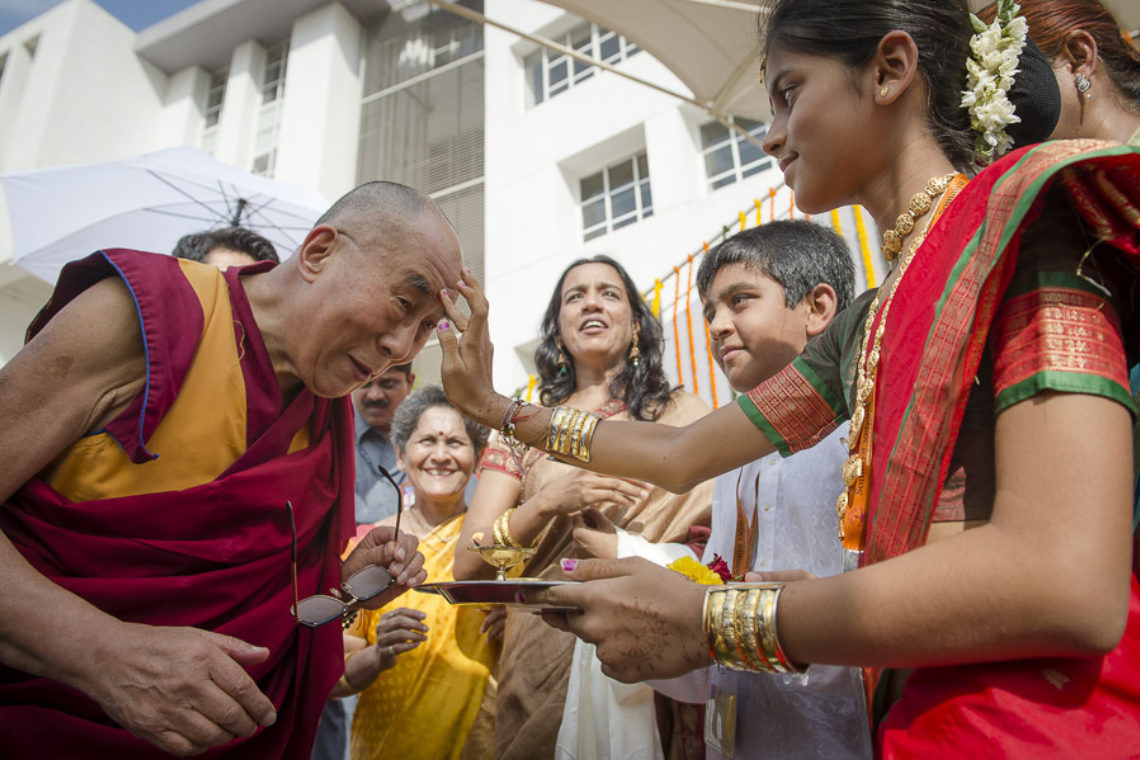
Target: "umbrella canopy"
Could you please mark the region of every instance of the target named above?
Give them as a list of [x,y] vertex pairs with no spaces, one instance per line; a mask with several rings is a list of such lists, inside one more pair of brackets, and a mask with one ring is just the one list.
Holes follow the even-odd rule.
[[46,168],[1,176],[8,205],[13,241],[13,261],[25,270],[53,284],[64,264],[101,248],[122,247],[169,254],[181,235],[239,225],[270,239],[283,259],[294,251],[328,204],[318,193],[236,169],[195,148],[172,148],[136,157],[99,164]]

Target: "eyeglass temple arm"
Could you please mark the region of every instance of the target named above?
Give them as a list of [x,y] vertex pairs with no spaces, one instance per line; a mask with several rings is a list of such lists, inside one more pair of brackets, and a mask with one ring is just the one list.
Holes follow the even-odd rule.
[[291,541],[290,548],[293,600],[293,609],[296,621],[300,624],[299,605],[298,583],[297,574],[297,541],[295,521],[293,509],[291,501],[287,500],[286,505],[290,523],[291,535]]

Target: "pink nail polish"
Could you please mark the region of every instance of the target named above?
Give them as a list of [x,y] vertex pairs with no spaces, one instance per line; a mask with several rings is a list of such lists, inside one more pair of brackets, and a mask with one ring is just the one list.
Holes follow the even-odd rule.
[[576,567],[578,563],[578,559],[562,559],[560,562],[562,569],[566,572],[572,572]]
[[447,320],[443,320],[438,323],[438,328],[441,330],[450,330],[450,324]]

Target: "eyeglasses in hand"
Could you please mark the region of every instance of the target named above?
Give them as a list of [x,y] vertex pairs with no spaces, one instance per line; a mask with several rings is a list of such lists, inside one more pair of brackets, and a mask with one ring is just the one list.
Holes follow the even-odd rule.
[[[355,612],[360,605],[377,597],[393,584],[395,579],[386,569],[377,565],[366,565],[342,583],[343,597],[319,594],[298,599],[297,564],[297,543],[295,519],[291,501],[286,501],[286,507],[290,522],[291,536],[291,564],[294,602],[293,613],[298,624],[315,628]],[[397,491],[397,507],[395,533],[397,540],[399,535],[399,526],[403,508],[402,490],[385,468],[378,467],[381,474]]]

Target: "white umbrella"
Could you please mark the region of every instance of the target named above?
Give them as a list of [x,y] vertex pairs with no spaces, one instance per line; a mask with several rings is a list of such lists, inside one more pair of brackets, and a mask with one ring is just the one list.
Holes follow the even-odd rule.
[[117,161],[97,164],[46,168],[1,176],[11,221],[14,263],[52,284],[63,266],[98,249],[121,247],[169,254],[179,238],[186,234],[237,225],[257,232],[272,241],[282,259],[293,252],[328,204],[318,193],[238,170],[195,148],[173,148]]

